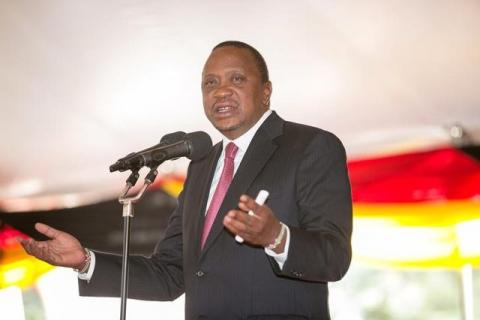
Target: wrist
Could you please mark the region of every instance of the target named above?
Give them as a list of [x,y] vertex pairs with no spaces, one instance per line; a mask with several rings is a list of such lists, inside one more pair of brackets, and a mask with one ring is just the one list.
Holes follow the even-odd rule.
[[82,262],[82,263],[77,266],[74,267],[73,270],[79,273],[84,273],[88,271],[90,265],[91,257],[91,252],[87,248],[83,248],[84,254],[84,258]]
[[280,229],[277,233],[277,235],[270,244],[267,245],[266,248],[273,251],[277,252],[283,252],[283,248],[285,240],[286,230],[287,229],[286,225],[279,221]]

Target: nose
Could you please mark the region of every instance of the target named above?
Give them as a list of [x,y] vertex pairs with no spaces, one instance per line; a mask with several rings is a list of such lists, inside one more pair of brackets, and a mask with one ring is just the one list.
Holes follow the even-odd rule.
[[214,93],[214,97],[219,98],[223,98],[231,96],[233,93],[230,87],[226,85],[224,85],[217,88]]

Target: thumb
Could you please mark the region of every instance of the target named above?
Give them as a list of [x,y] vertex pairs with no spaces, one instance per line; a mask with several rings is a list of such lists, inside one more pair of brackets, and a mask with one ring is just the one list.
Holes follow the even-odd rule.
[[61,231],[42,223],[36,223],[35,225],[35,229],[39,232],[43,234],[52,239],[54,239],[58,237],[60,235]]

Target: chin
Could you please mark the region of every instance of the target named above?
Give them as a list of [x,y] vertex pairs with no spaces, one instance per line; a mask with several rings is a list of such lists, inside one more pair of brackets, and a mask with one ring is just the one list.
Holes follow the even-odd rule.
[[217,120],[213,122],[214,126],[220,131],[229,131],[237,129],[242,126],[242,123],[235,119],[224,119],[220,120]]
[[229,135],[233,133],[238,130],[241,126],[241,124],[229,124],[231,125],[225,124],[226,125],[219,124],[215,124],[215,128],[219,131],[224,135],[230,138]]

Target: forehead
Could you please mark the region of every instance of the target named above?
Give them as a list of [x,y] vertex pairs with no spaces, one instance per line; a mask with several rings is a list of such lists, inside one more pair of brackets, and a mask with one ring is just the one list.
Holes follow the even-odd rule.
[[229,46],[225,47],[221,47],[216,49],[211,53],[206,62],[202,74],[204,75],[226,72],[234,70],[238,70],[260,74],[257,68],[255,59],[252,53],[246,49]]

